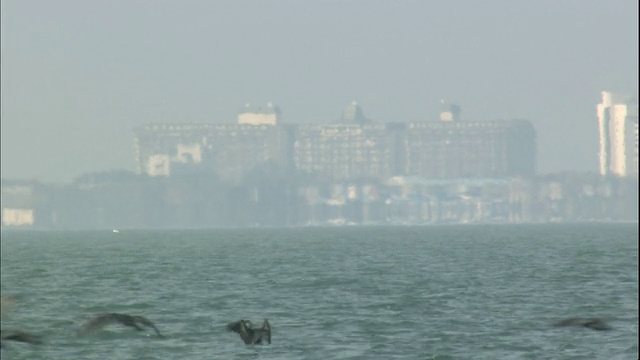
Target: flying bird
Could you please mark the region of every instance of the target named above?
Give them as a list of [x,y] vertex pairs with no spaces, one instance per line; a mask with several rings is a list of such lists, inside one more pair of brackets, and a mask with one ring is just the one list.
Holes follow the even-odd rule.
[[84,333],[97,330],[114,323],[118,323],[122,325],[135,328],[138,331],[143,331],[145,327],[149,327],[154,330],[158,337],[163,337],[157,327],[148,319],[142,316],[117,313],[106,313],[97,315],[82,325],[80,331]]
[[271,327],[268,319],[265,319],[261,327],[257,329],[253,329],[251,322],[247,320],[241,320],[227,324],[227,330],[238,333],[245,344],[263,344],[263,340],[266,340],[267,344],[271,344]]

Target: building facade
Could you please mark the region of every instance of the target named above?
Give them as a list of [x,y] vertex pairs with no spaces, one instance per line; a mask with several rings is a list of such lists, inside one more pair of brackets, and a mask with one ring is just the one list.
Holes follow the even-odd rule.
[[255,111],[240,113],[237,124],[150,124],[136,129],[136,141],[138,172],[154,176],[169,176],[182,169],[211,170],[224,180],[241,180],[255,167],[267,163],[275,164],[290,177],[301,175],[305,178],[321,181],[385,181],[394,176],[415,176],[430,179],[530,177],[535,175],[536,149],[536,133],[531,123],[525,120],[493,121],[459,121],[460,108],[455,104],[443,108],[440,121],[381,123],[366,119],[360,106],[355,102],[346,107],[340,123],[326,124],[279,124],[275,118],[264,119],[279,112],[272,105],[265,117],[257,116]]
[[167,176],[184,171],[213,171],[223,180],[236,181],[241,179],[256,166],[266,163],[271,163],[288,170],[290,167],[291,139],[289,127],[278,124],[280,109],[270,103],[265,110],[247,105],[238,115],[236,124],[150,124],[134,129],[137,167],[137,173],[144,173],[150,176]]
[[153,176],[169,176],[179,171],[212,171],[218,174],[222,179],[235,181],[240,179],[249,171],[260,164],[273,163],[288,170],[290,163],[289,158],[291,143],[290,131],[286,126],[230,124],[150,124],[136,129],[136,143],[137,172]]
[[478,178],[501,178],[517,176],[530,177],[535,174],[536,148],[536,134],[532,125],[526,120],[464,122],[447,120],[438,122],[416,122],[408,123],[401,136],[400,149],[403,167],[401,175],[416,176],[433,179]]
[[373,124],[314,124],[296,126],[294,131],[293,162],[296,171],[310,175],[317,179],[335,181],[343,181],[372,179],[383,180],[397,173],[397,132],[391,125],[371,123]]
[[601,93],[602,97],[601,103],[597,105],[597,112],[599,131],[599,170],[601,175],[615,175],[623,177],[629,176],[638,177],[638,104],[630,101],[629,97],[605,91]]
[[32,228],[35,226],[48,226],[52,220],[51,216],[50,201],[46,187],[39,183],[34,181],[12,180],[8,180],[2,179],[0,186],[0,228]]

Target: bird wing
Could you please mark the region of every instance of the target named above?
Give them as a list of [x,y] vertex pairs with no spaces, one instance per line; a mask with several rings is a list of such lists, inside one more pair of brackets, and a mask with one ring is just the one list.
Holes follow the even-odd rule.
[[83,324],[81,328],[82,331],[91,331],[99,329],[104,327],[115,322],[119,322],[119,320],[111,314],[99,314],[94,317]]
[[40,344],[41,340],[39,336],[35,336],[35,335],[18,330],[13,331],[0,331],[0,339],[5,340],[10,340],[27,343],[34,344]]
[[239,332],[241,338],[245,343],[246,344],[250,344],[254,343],[254,336],[255,332],[250,328],[248,328],[245,322],[241,320],[239,327],[240,327]]
[[142,316],[134,316],[134,319],[144,325],[149,327],[153,328],[156,333],[158,337],[162,337],[162,336],[159,330],[154,324],[153,322],[152,322],[148,319]]
[[262,325],[261,329],[267,336],[267,340],[270,345],[271,343],[271,327],[269,322],[268,319],[265,319]]

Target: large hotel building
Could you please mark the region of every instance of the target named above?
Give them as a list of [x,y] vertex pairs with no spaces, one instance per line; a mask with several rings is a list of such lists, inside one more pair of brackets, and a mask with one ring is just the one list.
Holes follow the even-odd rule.
[[599,169],[601,175],[616,175],[622,177],[638,177],[638,102],[633,102],[626,96],[605,91],[602,95],[602,101],[597,106],[597,113],[599,129]]
[[220,178],[232,181],[242,180],[256,166],[269,163],[277,165],[291,175],[306,175],[318,181],[384,181],[394,176],[412,176],[427,179],[439,179],[530,177],[535,173],[536,151],[536,133],[531,123],[525,120],[464,121],[459,118],[460,108],[455,105],[447,105],[442,109],[439,120],[426,121],[381,123],[368,120],[359,105],[353,101],[345,110],[340,122],[329,124],[281,124],[279,108],[270,104],[264,109],[247,106],[239,113],[236,123],[220,124],[149,124],[135,129],[138,172],[154,176],[168,176],[177,172],[193,169],[206,169],[216,172]]

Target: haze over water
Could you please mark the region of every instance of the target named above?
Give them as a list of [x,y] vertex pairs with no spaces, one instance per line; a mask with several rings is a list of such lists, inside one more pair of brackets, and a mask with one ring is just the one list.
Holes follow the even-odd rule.
[[[638,224],[576,225],[384,227],[185,231],[58,232],[2,232],[1,295],[18,295],[18,300],[2,320],[2,329],[18,328],[45,336],[45,344],[38,346],[7,342],[2,359],[458,359],[637,359],[638,353]],[[162,340],[115,326],[93,337],[76,337],[75,330],[91,313],[120,312],[145,315],[168,337]],[[245,346],[237,335],[224,330],[225,323],[243,318],[257,323],[268,317],[274,329],[272,346]],[[554,328],[550,324],[565,317],[611,317],[612,331],[601,332],[580,328]]]

